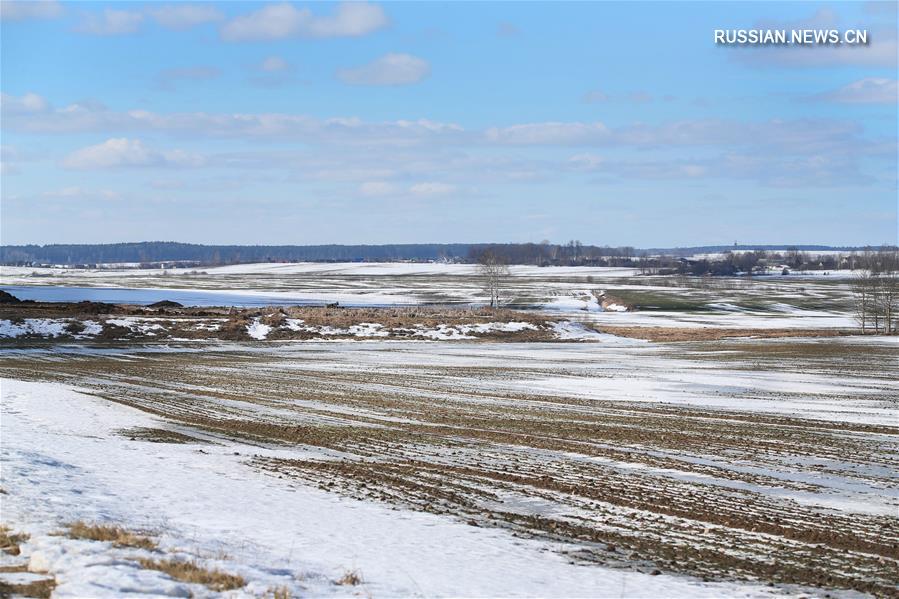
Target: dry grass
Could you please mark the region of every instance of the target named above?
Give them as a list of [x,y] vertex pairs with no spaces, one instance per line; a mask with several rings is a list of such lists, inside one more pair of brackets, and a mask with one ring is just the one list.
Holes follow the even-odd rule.
[[82,521],[78,521],[70,524],[67,536],[73,539],[78,539],[109,542],[118,547],[130,547],[151,550],[157,549],[157,543],[149,537],[137,534],[115,525],[89,524]]
[[272,313],[267,313],[260,317],[260,322],[274,328],[278,328],[285,324],[286,317],[284,312],[280,309]]
[[0,550],[10,555],[20,555],[20,544],[28,539],[29,535],[22,533],[12,533],[10,529],[4,525],[0,525]]
[[206,568],[193,561],[172,559],[166,560],[156,560],[143,558],[138,561],[143,568],[158,570],[177,580],[193,584],[202,584],[215,591],[223,591],[237,589],[243,587],[246,583],[243,577],[223,572],[219,570]]
[[21,563],[17,565],[4,566],[0,566],[0,573],[13,573],[28,572],[28,568],[27,563]]
[[0,581],[0,597],[24,597],[40,599],[47,599],[51,597],[52,592],[56,585],[55,579],[43,579],[28,583],[20,584],[12,584]]
[[271,596],[271,599],[292,599],[293,596],[289,588],[285,586],[279,587],[272,587],[267,590],[266,597]]
[[307,324],[315,326],[327,325],[342,328],[363,323],[374,323],[393,328],[411,327],[417,325],[432,327],[442,324],[454,325],[465,324],[477,324],[487,322],[498,322],[521,321],[542,324],[547,318],[539,314],[501,309],[420,306],[404,308],[332,308],[310,307],[291,307],[283,310],[289,317],[301,319]]
[[334,582],[335,584],[343,586],[357,586],[362,584],[363,580],[361,574],[358,570],[352,570],[344,573],[342,577]]

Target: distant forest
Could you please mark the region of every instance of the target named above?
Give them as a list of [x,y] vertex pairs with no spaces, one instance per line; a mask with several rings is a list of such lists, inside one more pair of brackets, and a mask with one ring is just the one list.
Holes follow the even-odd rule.
[[687,256],[696,254],[739,250],[850,251],[864,249],[859,247],[834,247],[822,245],[787,246],[772,245],[742,246],[704,246],[685,248],[642,248],[585,245],[578,241],[571,241],[565,244],[538,243],[508,244],[408,244],[386,245],[254,245],[206,245],[171,242],[151,242],[104,244],[0,245],[0,263],[11,265],[92,265],[114,263],[134,263],[152,267],[161,263],[188,267],[260,262],[355,262],[430,261],[475,262],[486,252],[490,252],[510,264],[556,265],[561,264],[584,265],[631,265],[639,257],[648,255]]
[[33,263],[38,264],[81,264],[187,262],[203,265],[217,265],[260,262],[294,262],[393,261],[450,259],[467,256],[470,245],[464,244],[351,245],[278,246],[264,245],[247,246],[239,245],[206,245],[169,242],[140,242],[134,243],[100,244],[65,244],[10,246],[0,246],[0,262],[7,264]]

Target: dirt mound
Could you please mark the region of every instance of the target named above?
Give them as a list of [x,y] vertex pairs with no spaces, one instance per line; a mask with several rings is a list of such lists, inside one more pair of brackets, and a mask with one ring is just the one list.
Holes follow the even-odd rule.
[[181,308],[185,306],[177,302],[169,300],[163,300],[151,304],[147,307],[154,308]]
[[21,300],[13,295],[5,291],[0,290],[0,303],[21,303]]
[[70,304],[73,312],[81,314],[108,314],[116,311],[117,307],[115,304],[89,301],[88,300]]

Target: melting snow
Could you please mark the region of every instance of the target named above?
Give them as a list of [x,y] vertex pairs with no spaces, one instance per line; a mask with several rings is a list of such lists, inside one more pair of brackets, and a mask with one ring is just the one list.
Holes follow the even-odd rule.
[[590,291],[575,292],[569,296],[556,297],[549,302],[541,305],[542,309],[557,311],[576,311],[599,312],[604,311],[594,293]]
[[260,322],[258,316],[251,324],[247,325],[247,332],[250,337],[259,340],[265,340],[272,329],[272,327]]
[[117,548],[108,543],[75,540],[54,533],[71,521],[104,522],[157,532],[163,559],[176,556],[245,577],[246,587],[226,593],[230,597],[260,597],[283,585],[293,594],[316,596],[350,596],[355,590],[332,583],[348,570],[359,569],[365,581],[359,593],[369,596],[570,596],[624,594],[630,597],[703,597],[781,595],[784,591],[746,582],[716,583],[678,576],[649,574],[594,565],[579,565],[553,550],[553,543],[519,538],[503,530],[477,527],[432,514],[399,510],[372,502],[347,499],[291,481],[265,475],[246,465],[247,455],[277,451],[233,442],[204,446],[130,441],[115,431],[136,426],[160,427],[160,422],[147,414],[81,393],[60,384],[2,380],[4,490],[3,513],[5,523],[32,536],[22,547],[21,558],[49,571],[58,582],[54,597],[180,596],[219,597],[204,586],[177,582],[159,572],[140,568],[135,558],[151,555],[142,550]]

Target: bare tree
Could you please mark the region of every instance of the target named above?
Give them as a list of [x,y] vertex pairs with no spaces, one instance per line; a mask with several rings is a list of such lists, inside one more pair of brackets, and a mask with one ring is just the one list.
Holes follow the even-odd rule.
[[882,325],[884,333],[889,334],[896,332],[896,325],[894,321],[899,313],[899,251],[885,248],[876,253],[876,282],[873,305]]
[[859,323],[862,334],[865,334],[869,325],[873,324],[874,318],[874,308],[873,303],[875,282],[872,273],[868,270],[861,270],[854,275],[851,285],[851,289],[854,297],[854,307],[855,319]]
[[649,258],[647,252],[642,252],[639,257],[638,262],[639,266],[641,275],[646,275],[649,268]]
[[498,307],[502,297],[502,290],[510,274],[509,267],[503,259],[491,251],[487,250],[480,255],[478,262],[478,271],[482,284],[483,288],[488,294],[490,298],[490,306],[494,308]]
[[851,287],[854,299],[854,312],[864,334],[870,328],[876,334],[892,334],[896,332],[899,325],[896,321],[899,314],[899,252],[888,247],[874,253],[866,251],[864,255],[864,267],[855,274]]

